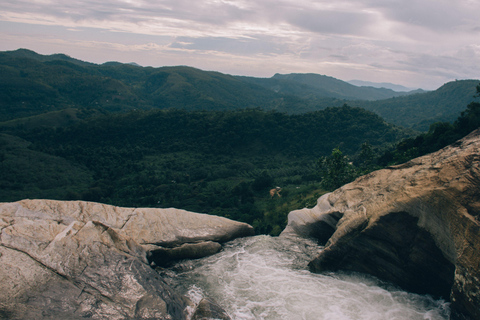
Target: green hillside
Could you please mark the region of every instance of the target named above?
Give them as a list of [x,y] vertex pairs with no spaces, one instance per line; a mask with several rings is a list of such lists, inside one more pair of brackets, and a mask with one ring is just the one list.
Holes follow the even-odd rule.
[[303,85],[310,89],[308,90],[317,97],[328,97],[347,100],[379,100],[399,96],[404,96],[409,94],[405,92],[396,92],[390,89],[369,87],[361,87],[355,86],[343,81],[328,76],[316,74],[277,74],[271,79],[298,83]]
[[[393,143],[408,136],[403,130],[388,124],[375,114],[362,109],[345,106],[305,114],[295,115],[255,109],[220,111],[155,110],[99,115],[78,120],[71,126],[39,126],[36,118],[21,125],[3,126],[0,160],[0,201],[13,201],[25,198],[81,199],[125,206],[174,207],[220,215],[254,224],[259,232],[269,233],[283,228],[288,210],[314,204],[320,188],[316,164],[319,157],[329,155],[333,148],[340,147],[345,154],[352,156],[360,151],[363,143],[368,142],[374,149]],[[268,191],[278,185],[282,188],[282,198],[271,198]],[[65,114],[53,112],[51,123],[63,123]]]
[[[269,79],[238,77],[186,67],[151,68],[113,62],[101,65],[91,64],[63,55],[42,56],[27,50],[0,52],[0,72],[5,76],[0,79],[0,201],[13,201],[25,198],[80,199],[124,206],[172,207],[224,216],[253,224],[259,233],[277,234],[285,226],[287,213],[294,209],[313,205],[320,194],[378,167],[407,160],[414,156],[433,151],[478,126],[478,103],[472,103],[479,80],[449,82],[436,91],[376,101],[357,100],[348,102],[374,111],[347,106],[341,96],[364,94],[368,91],[352,91],[339,80],[319,75],[277,75]],[[412,139],[414,132],[388,123],[388,122],[430,131]],[[270,197],[268,190],[281,186],[281,197]],[[334,163],[341,163],[341,168],[331,168]],[[430,121],[449,121],[431,125]],[[384,115],[387,122],[375,113]],[[453,122],[467,106],[460,118]]]
[[70,108],[86,108],[112,112],[126,111],[135,109],[178,108],[189,110],[228,110],[258,107],[267,110],[275,109],[285,111],[293,109],[303,110],[306,102],[294,97],[286,97],[264,88],[221,73],[204,71],[189,67],[171,67],[155,68],[134,66],[130,64],[110,63],[99,65],[85,63],[63,55],[42,56],[28,50],[19,50],[0,53],[0,71],[2,75],[0,82],[0,122]]
[[476,88],[480,81],[478,80],[462,80],[447,83],[434,91],[383,100],[366,102],[364,101],[353,101],[349,102],[350,105],[364,108],[378,114],[387,121],[397,125],[411,128],[422,131],[427,131],[430,125],[435,122],[452,122],[459,117],[461,113],[470,102],[479,101],[479,97],[475,98]]
[[100,65],[81,61],[61,54],[49,55],[40,55],[32,51],[22,49],[17,51],[0,52],[0,122],[68,109],[87,110],[91,113],[122,112],[138,109],[142,110],[176,108],[187,110],[234,110],[248,108],[258,108],[294,114],[304,113],[342,105],[346,103],[373,111],[392,123],[421,130],[427,130],[430,123],[437,121],[453,121],[471,100],[478,79],[451,82],[432,92],[409,94],[382,88],[358,87],[331,77],[314,74],[300,74],[276,75],[270,78],[239,77],[182,66],[156,68],[111,62]]

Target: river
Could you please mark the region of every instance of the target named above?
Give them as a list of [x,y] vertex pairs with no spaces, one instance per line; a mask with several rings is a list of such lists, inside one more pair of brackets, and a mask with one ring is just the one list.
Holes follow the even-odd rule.
[[261,235],[253,237],[240,239],[227,243],[222,251],[216,255],[201,259],[183,262],[174,267],[181,284],[180,288],[189,298],[198,303],[202,297],[207,297],[217,302],[235,320],[265,319],[278,320],[355,320],[359,319],[370,320],[382,320],[449,319],[449,304],[442,300],[436,300],[428,296],[409,293],[365,275],[348,273],[337,273],[315,274],[308,271],[307,263],[322,249],[313,242],[301,239],[291,239]]

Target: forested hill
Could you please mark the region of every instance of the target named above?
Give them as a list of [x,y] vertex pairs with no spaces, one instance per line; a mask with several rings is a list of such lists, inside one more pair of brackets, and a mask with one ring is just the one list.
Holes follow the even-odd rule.
[[465,106],[474,101],[480,101],[479,96],[475,97],[476,91],[476,86],[479,84],[480,80],[463,80],[450,82],[445,84],[435,91],[376,101],[350,101],[349,105],[361,107],[374,112],[378,114],[387,121],[398,125],[411,128],[422,131],[427,131],[432,123],[437,122],[452,122],[460,116],[461,112],[465,110]]
[[[282,201],[290,201],[292,194],[305,201],[308,194],[319,188],[316,163],[319,157],[329,155],[333,148],[339,147],[347,154],[355,154],[366,141],[373,147],[391,144],[406,136],[404,131],[387,123],[377,115],[359,108],[344,106],[306,114],[294,115],[256,109],[229,111],[139,110],[126,113],[111,113],[81,120],[70,126],[35,126],[21,125],[4,127],[0,137],[0,200],[5,202],[27,198],[80,199],[126,206],[144,206],[173,207],[225,216],[250,223],[256,220],[259,232],[269,232],[283,228],[289,208],[269,197],[268,189],[282,186]],[[268,218],[276,221],[263,222],[265,212],[274,210],[278,204],[285,211]],[[300,207],[308,204],[303,202],[296,205]]]
[[232,110],[248,108],[258,108],[294,114],[309,112],[347,103],[374,111],[392,123],[425,130],[432,121],[453,121],[468,102],[475,89],[476,81],[458,81],[449,83],[434,92],[397,97],[385,100],[367,101],[401,95],[406,93],[370,87],[358,87],[328,76],[309,74],[276,75],[271,78],[258,78],[234,76],[182,66],[156,68],[111,62],[100,65],[86,62],[61,54],[43,55],[24,49],[0,53],[0,122],[69,109],[80,109],[84,115],[101,112],[124,112],[136,109],[155,109],[178,108],[186,110]]
[[297,96],[309,99],[318,99],[327,98],[347,100],[380,100],[400,96],[404,96],[410,94],[409,92],[396,92],[390,89],[369,87],[370,86],[356,86],[346,82],[328,76],[309,73],[311,74],[276,74],[271,78],[259,78],[245,77],[244,79],[263,86],[274,91]]
[[[231,76],[215,72],[208,72],[188,67],[169,67],[159,68],[141,67],[128,64],[108,63],[103,65],[85,64],[62,55],[57,59],[58,55],[50,56],[42,56],[23,50],[0,53],[0,71],[3,75],[0,79],[0,121],[15,119],[68,108],[88,108],[111,112],[126,111],[135,109],[180,108],[187,110],[228,110],[252,107],[260,107],[266,109],[283,108],[285,98],[274,92],[239,80]],[[296,107],[296,101],[292,101],[289,106]]]

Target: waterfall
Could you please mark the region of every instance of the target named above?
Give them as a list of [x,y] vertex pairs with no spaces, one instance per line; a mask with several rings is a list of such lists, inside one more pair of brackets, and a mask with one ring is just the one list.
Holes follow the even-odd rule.
[[307,264],[322,248],[309,240],[284,238],[261,235],[253,237],[240,239],[227,243],[220,253],[203,259],[184,262],[177,265],[180,289],[191,299],[198,302],[202,297],[211,298],[224,308],[233,319],[238,320],[263,319],[284,320],[354,320],[358,319],[373,320],[382,320],[449,319],[449,304],[442,300],[436,300],[429,296],[409,293],[375,278],[361,274],[343,273],[335,273],[315,274],[308,271]]

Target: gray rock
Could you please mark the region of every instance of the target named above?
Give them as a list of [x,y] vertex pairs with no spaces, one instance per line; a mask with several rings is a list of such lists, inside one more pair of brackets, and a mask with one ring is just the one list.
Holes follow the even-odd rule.
[[205,298],[200,301],[197,307],[195,312],[193,315],[191,320],[213,320],[211,319],[220,320],[231,320],[231,318],[224,310],[211,300]]
[[[173,209],[144,209],[122,208],[95,203],[78,201],[24,200],[14,203],[0,203],[0,305],[0,318],[15,319],[185,319],[188,301],[174,291],[160,275],[148,265],[147,250],[167,244],[177,257],[188,258],[217,252],[221,245],[210,240],[227,241],[237,236],[254,234],[250,226],[223,218]],[[194,244],[183,243],[196,240]]]
[[281,234],[281,236],[296,235],[307,238],[316,238],[320,244],[324,245],[333,234],[335,232],[336,226],[339,220],[343,215],[343,213],[334,210],[330,205],[328,201],[328,193],[318,199],[317,204],[314,208],[298,210],[290,212],[288,216],[288,224]]
[[148,255],[148,259],[156,265],[163,267],[169,266],[173,262],[185,259],[196,259],[215,254],[219,252],[222,247],[220,243],[209,241],[205,241],[198,243],[186,243],[174,248],[152,247]]
[[322,242],[327,239],[324,250],[309,265],[315,273],[330,270],[350,270],[368,273],[397,284],[410,291],[441,296],[451,301],[452,318],[480,319],[480,129],[458,142],[435,153],[412,160],[404,164],[371,173],[320,198],[317,207],[292,212],[283,235],[294,233],[304,236],[316,237]]

